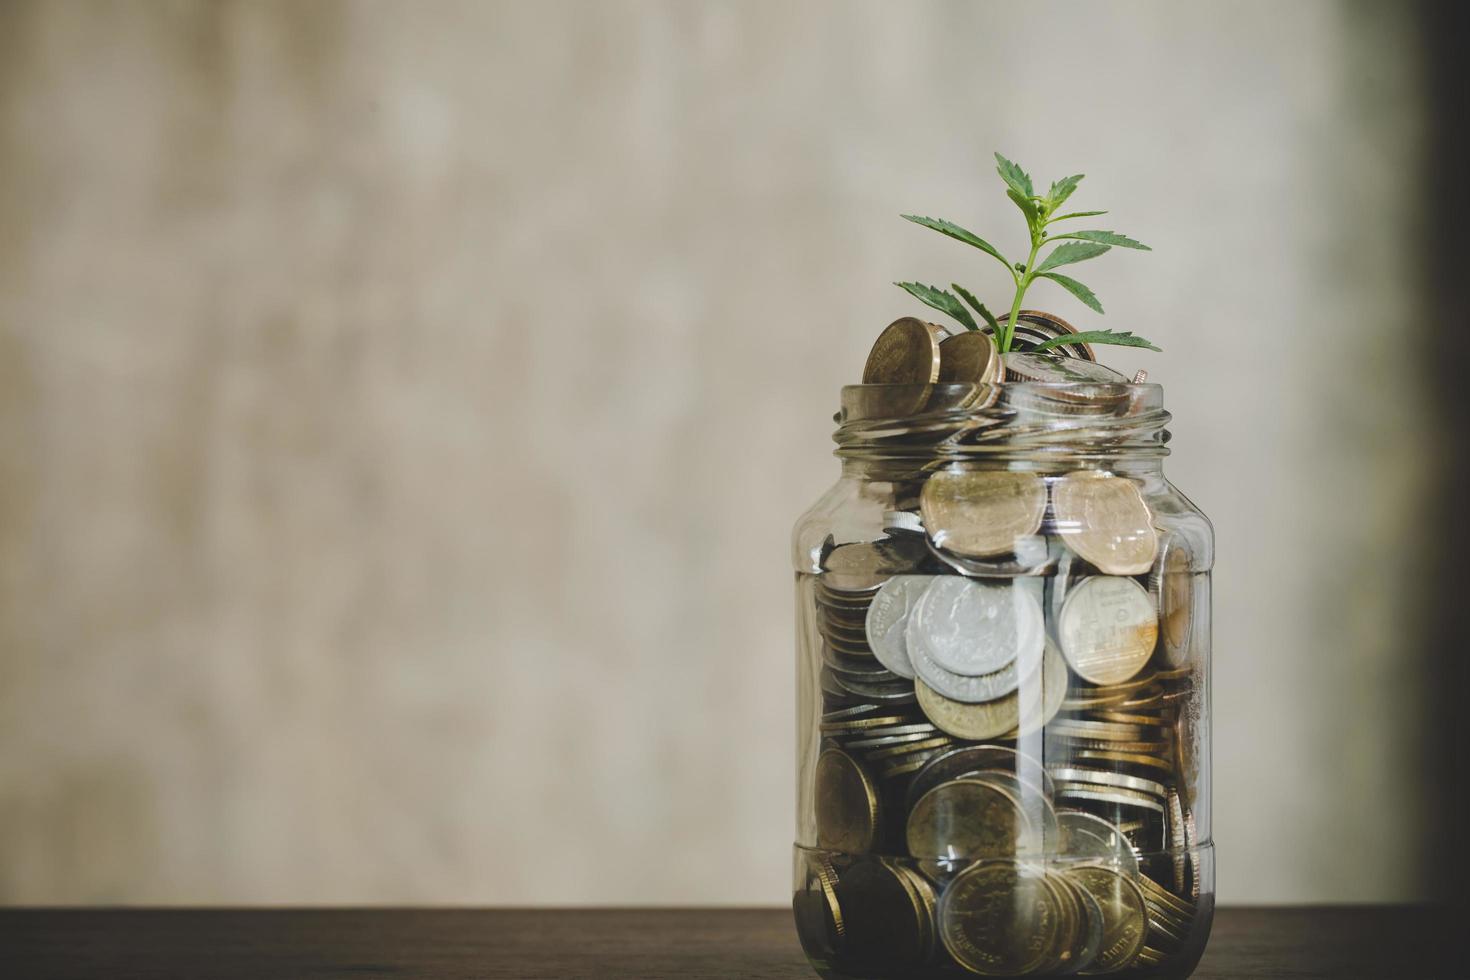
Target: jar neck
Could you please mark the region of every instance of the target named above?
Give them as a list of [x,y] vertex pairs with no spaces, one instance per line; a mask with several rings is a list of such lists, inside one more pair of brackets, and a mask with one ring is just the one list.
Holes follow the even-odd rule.
[[957,384],[931,385],[857,385],[844,387],[834,454],[843,460],[843,475],[869,480],[899,480],[942,468],[999,468],[1054,473],[1094,467],[1141,477],[1161,473],[1169,436],[1166,426],[1171,417],[1162,407],[1162,387],[1150,384],[1066,384],[1010,383],[999,385]]

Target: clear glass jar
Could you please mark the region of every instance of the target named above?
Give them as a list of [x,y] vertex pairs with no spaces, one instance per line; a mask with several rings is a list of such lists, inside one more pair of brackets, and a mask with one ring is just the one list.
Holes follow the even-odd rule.
[[843,389],[836,441],[842,477],[799,521],[794,532],[797,610],[798,792],[793,908],[802,944],[816,971],[827,977],[1053,976],[1106,973],[1129,977],[1187,977],[1199,961],[1212,920],[1214,875],[1210,819],[1209,696],[1211,525],[1163,475],[1168,419],[1157,384],[850,385]]

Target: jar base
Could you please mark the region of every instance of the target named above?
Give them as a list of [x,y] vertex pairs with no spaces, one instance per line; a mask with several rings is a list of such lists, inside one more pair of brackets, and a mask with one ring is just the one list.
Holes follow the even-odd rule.
[[[1000,961],[975,970],[961,963],[966,954],[954,926],[966,913],[952,906],[951,884],[966,870],[991,865],[1010,865],[1038,877],[1074,874],[1097,863],[1053,855],[1019,856],[1013,861],[928,861],[900,856],[849,853],[795,845],[793,913],[802,948],[817,975],[835,980],[935,980],[968,976],[1049,977],[1102,974],[1132,980],[1181,980],[1194,973],[1207,942],[1213,917],[1213,845],[1207,844],[1187,851],[1139,854],[1140,871],[1114,869],[1139,887],[1121,886],[1128,895],[1143,896],[1143,942],[1126,927],[1108,937],[1124,936],[1129,948],[1110,965],[1099,961],[1107,954],[1095,935],[1083,962],[1063,948],[1051,950],[1021,972],[991,972],[1006,969]],[[1136,897],[1118,907],[1138,906]],[[951,947],[961,945],[958,959]],[[1081,937],[1081,925],[1071,934]],[[1187,869],[1175,878],[1174,869]]]

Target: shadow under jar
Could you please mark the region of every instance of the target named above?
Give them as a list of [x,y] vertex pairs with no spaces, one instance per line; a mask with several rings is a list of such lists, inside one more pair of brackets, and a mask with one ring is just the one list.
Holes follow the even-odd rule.
[[794,534],[797,603],[798,795],[793,908],[803,948],[818,973],[829,977],[1054,976],[1187,977],[1199,962],[1212,919],[1214,876],[1209,790],[1210,523],[1163,475],[1168,418],[1157,384],[860,385],[844,388],[836,438],[843,476],[798,522]]

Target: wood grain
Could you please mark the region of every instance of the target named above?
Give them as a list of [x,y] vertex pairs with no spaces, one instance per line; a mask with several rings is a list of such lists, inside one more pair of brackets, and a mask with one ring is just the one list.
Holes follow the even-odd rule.
[[[422,980],[460,980],[464,978],[803,978],[813,976],[798,946],[787,909],[565,910],[358,909],[354,910],[11,910],[0,911],[0,974],[37,980],[105,977],[109,980],[269,980],[328,980],[413,977]],[[1443,976],[1431,965],[1433,916],[1424,909],[1397,907],[1223,909],[1217,913],[1214,934],[1197,979]]]

